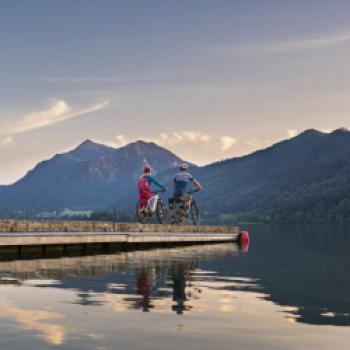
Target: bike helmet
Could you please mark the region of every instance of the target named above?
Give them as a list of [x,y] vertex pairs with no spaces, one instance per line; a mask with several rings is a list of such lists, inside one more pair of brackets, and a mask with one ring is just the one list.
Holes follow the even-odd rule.
[[144,169],[144,173],[147,174],[151,173],[151,171],[150,167],[145,166]]
[[180,170],[183,171],[189,170],[188,169],[188,165],[184,163],[180,165]]

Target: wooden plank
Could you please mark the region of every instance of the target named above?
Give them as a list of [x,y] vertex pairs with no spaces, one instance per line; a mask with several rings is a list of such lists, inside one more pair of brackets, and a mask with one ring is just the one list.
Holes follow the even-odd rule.
[[22,220],[0,220],[0,232],[175,232],[206,233],[222,233],[235,234],[239,233],[239,227],[221,226],[217,226],[171,225],[149,224],[144,225],[135,223],[115,223],[111,222],[89,221],[44,221]]
[[218,233],[193,233],[189,232],[175,233],[146,232],[140,232],[128,233],[124,232],[116,233],[107,233],[103,232],[97,233],[81,233],[77,232],[71,233],[0,233],[0,246],[4,247],[9,246],[27,246],[81,244],[112,243],[122,243],[126,244],[145,243],[152,243],[159,244],[164,243],[205,242],[217,242],[238,241],[238,234]]

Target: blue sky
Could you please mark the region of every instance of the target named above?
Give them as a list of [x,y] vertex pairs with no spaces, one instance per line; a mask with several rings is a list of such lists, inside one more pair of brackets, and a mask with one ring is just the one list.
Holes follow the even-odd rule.
[[170,149],[186,159],[201,164],[254,151],[308,128],[315,128],[327,131],[340,127],[349,127],[350,98],[350,24],[348,18],[350,3],[346,1],[237,1],[207,1],[203,0],[171,1],[92,1],[14,1],[0,1],[0,41],[1,45],[0,66],[0,160],[3,165],[0,174],[0,183],[10,183],[21,177],[39,161],[71,148],[88,138],[117,147],[140,138],[154,141]]

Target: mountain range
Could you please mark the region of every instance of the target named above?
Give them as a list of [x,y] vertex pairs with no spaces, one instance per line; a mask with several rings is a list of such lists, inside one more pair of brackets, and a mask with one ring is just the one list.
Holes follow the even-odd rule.
[[128,206],[123,204],[126,197],[135,202],[135,184],[142,172],[144,165],[149,165],[159,172],[177,166],[182,162],[180,158],[165,149],[154,144],[139,141],[117,149],[87,140],[70,152],[56,155],[52,158],[40,163],[17,182],[4,188],[1,193],[0,212],[22,212],[59,211],[66,208],[73,210],[92,210],[110,208],[116,205],[121,206],[126,210]]
[[[295,137],[275,144],[270,147],[242,157],[233,158],[200,167],[192,164],[190,169],[204,186],[204,190],[197,195],[204,218],[209,222],[229,223],[237,221],[342,221],[350,217],[350,132],[345,129],[339,129],[328,134],[315,130],[307,130]],[[172,177],[178,166],[184,160],[167,150],[153,143],[138,141],[119,148],[113,148],[87,140],[71,151],[56,155],[50,159],[40,163],[17,182],[8,186],[0,186],[0,212],[2,217],[8,217],[15,213],[23,215],[45,211],[61,211],[67,208],[71,210],[110,210],[133,211],[136,199],[136,183],[145,165],[150,165],[159,181],[170,187]]]
[[198,174],[209,191],[203,191],[200,198],[205,205],[207,216],[249,221],[294,221],[298,222],[317,221],[342,221],[350,219],[350,132],[345,129],[338,129],[330,133],[325,133],[315,130],[307,130],[295,137],[278,143],[268,148],[243,157],[231,159],[213,164],[201,169]]

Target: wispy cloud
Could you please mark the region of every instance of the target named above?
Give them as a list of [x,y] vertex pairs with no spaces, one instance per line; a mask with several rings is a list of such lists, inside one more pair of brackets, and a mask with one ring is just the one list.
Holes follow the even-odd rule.
[[102,102],[86,108],[78,110],[74,110],[66,101],[57,99],[52,99],[51,106],[47,109],[40,111],[33,112],[23,116],[21,119],[9,125],[4,125],[1,129],[1,134],[10,135],[18,134],[55,124],[59,123],[66,120],[70,119],[89,113],[95,112],[104,108],[109,104],[108,100]]
[[0,140],[0,144],[4,146],[8,146],[14,143],[14,141],[12,137],[10,136],[8,136]]
[[221,53],[229,55],[270,55],[279,54],[297,51],[313,50],[325,48],[348,43],[350,42],[350,32],[346,32],[344,33],[337,34],[330,36],[326,36],[314,38],[307,38],[295,40],[290,40],[271,42],[255,43],[243,45],[236,46],[228,48],[220,48]]

